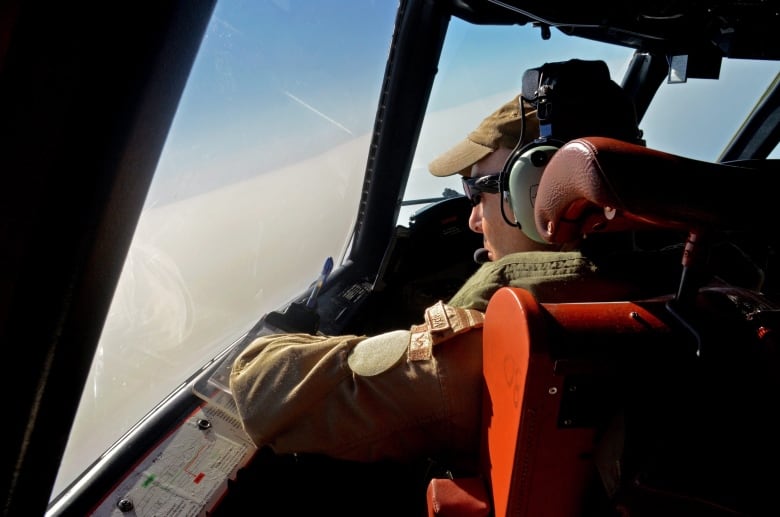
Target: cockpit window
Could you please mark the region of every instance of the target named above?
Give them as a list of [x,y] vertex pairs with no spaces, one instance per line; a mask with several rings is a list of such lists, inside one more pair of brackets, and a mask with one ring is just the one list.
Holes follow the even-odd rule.
[[604,60],[608,65],[613,78],[621,78],[632,55],[631,49],[573,38],[554,31],[550,40],[543,40],[539,28],[531,26],[475,26],[454,17],[450,24],[418,144],[398,221],[399,225],[409,225],[409,217],[432,201],[446,196],[462,194],[459,178],[441,178],[432,176],[426,167],[436,156],[464,138],[486,116],[520,92],[523,72],[546,62],[562,61],[574,58]]
[[[430,161],[466,136],[486,116],[519,92],[523,71],[546,63],[571,59],[600,59],[608,64],[612,78],[620,84],[633,54],[632,49],[569,37],[553,29],[550,40],[542,40],[539,29],[529,25],[501,27],[472,25],[455,18],[451,22],[417,148],[397,224],[408,225],[410,216],[433,201],[451,195],[462,195],[459,178],[440,178],[432,176],[426,168]],[[663,84],[640,124],[649,147],[697,159],[716,161],[777,73],[777,62],[769,61],[723,59],[720,79],[688,79],[686,83]]]
[[[307,2],[219,0],[203,40],[160,159],[93,361],[52,496],[56,495],[169,394],[251,328],[263,314],[282,307],[316,280],[328,256],[338,265],[349,248],[359,208],[372,130],[394,27],[397,3],[385,1]],[[529,68],[574,58],[604,60],[617,83],[621,81],[634,50],[575,38],[554,31],[546,41],[537,26],[481,26],[453,18],[450,24],[397,222],[407,226],[411,216],[437,198],[462,194],[459,178],[435,178],[426,170],[429,162],[460,140],[486,116],[519,92],[522,73]],[[683,84],[664,85],[640,125],[650,147],[699,159],[716,160],[776,73],[776,62],[724,62],[720,81],[692,79]]]
[[280,307],[311,285],[328,256],[338,263],[348,247],[355,222],[382,79],[398,6],[391,2],[350,2],[342,8],[323,2],[249,2],[221,0],[216,6],[163,151],[106,321],[52,496],[56,495],[169,393],[248,330],[266,312]]

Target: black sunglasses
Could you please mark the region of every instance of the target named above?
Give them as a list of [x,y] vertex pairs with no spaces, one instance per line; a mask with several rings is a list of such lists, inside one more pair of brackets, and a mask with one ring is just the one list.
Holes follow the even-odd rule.
[[500,180],[501,172],[473,178],[462,178],[463,189],[466,196],[474,206],[478,206],[481,201],[480,193],[499,193],[500,189]]

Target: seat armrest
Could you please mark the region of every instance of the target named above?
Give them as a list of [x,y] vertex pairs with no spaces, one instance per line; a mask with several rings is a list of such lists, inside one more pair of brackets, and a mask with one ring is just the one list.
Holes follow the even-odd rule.
[[477,477],[465,477],[456,479],[442,478],[435,478],[430,481],[427,490],[428,517],[486,517],[489,513],[490,507],[488,495],[482,478]]
[[558,150],[545,168],[535,197],[535,218],[540,237],[550,242],[570,242],[591,233],[649,229],[666,229],[688,231],[746,231],[765,233],[774,231],[776,210],[775,178],[780,167],[780,161],[748,162],[727,164],[700,161],[605,137],[588,137],[572,140]]

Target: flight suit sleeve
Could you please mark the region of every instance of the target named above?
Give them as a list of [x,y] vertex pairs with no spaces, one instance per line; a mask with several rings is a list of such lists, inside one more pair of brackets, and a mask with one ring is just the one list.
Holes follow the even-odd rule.
[[425,322],[408,330],[398,330],[370,337],[352,335],[334,336],[299,334],[281,334],[259,337],[235,359],[230,378],[230,385],[244,429],[258,447],[267,445],[279,453],[319,453],[340,459],[363,461],[393,460],[406,461],[441,452],[460,451],[476,453],[478,447],[481,400],[481,331],[483,316],[482,312],[451,307],[439,302],[426,310]]

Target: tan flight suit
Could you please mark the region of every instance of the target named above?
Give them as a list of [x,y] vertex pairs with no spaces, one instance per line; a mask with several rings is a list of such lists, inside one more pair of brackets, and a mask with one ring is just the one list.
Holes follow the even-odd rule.
[[498,261],[484,264],[447,304],[439,303],[426,310],[424,323],[377,336],[285,334],[260,337],[250,344],[234,362],[230,383],[245,430],[258,446],[267,445],[279,453],[322,453],[335,458],[360,461],[399,460],[403,461],[454,453],[476,454],[479,442],[482,376],[481,327],[488,300],[497,289],[507,285],[529,289],[541,302],[623,299],[636,293],[625,281],[603,276],[595,264],[576,252],[527,252],[512,254]]

